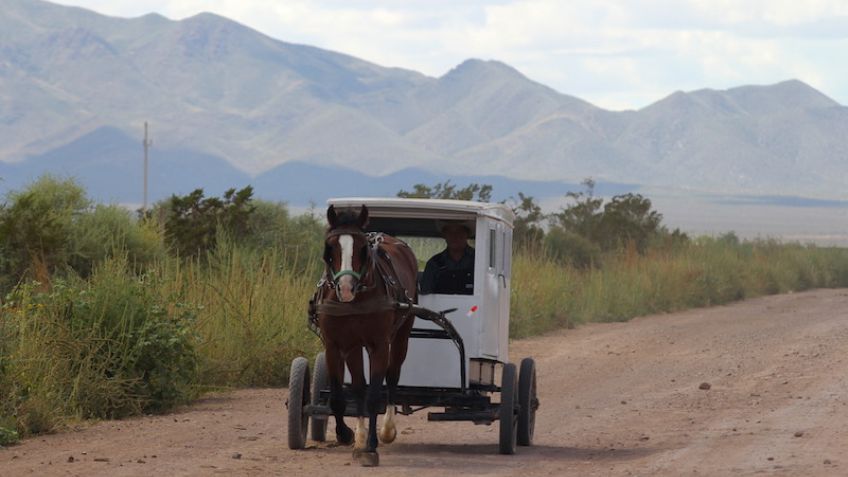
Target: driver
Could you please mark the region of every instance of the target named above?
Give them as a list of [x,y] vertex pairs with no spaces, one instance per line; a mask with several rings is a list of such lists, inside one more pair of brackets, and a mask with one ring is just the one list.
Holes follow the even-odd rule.
[[445,250],[431,257],[426,264],[420,286],[421,294],[473,294],[475,250],[467,243],[470,236],[470,228],[463,223],[453,222],[443,226],[441,231],[446,243]]

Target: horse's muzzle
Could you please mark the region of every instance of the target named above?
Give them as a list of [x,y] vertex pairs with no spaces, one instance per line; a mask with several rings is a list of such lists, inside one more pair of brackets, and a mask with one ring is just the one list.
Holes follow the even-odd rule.
[[336,290],[338,299],[342,302],[347,303],[352,302],[355,298],[355,286],[356,284],[354,278],[351,276],[343,276],[338,281]]

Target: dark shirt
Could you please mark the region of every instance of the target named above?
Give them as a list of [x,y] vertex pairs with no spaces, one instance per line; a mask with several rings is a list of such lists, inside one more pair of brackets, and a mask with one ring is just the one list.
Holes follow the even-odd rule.
[[473,294],[475,250],[471,246],[467,246],[461,259],[457,262],[452,259],[447,249],[429,259],[426,265],[420,285],[421,294],[437,293],[442,294]]

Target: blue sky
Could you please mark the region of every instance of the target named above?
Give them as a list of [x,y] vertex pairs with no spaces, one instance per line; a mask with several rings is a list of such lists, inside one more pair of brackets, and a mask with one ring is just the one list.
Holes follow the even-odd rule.
[[708,88],[722,89],[745,84],[769,84],[792,78],[803,80],[846,106],[848,100],[848,0],[528,0],[524,1],[430,0],[391,1],[327,0],[58,0],[63,4],[82,6],[109,15],[131,17],[153,12],[178,20],[206,10],[226,16],[283,41],[308,44],[346,53],[386,66],[404,67],[438,77],[468,57],[506,61],[529,77],[564,93],[574,95],[607,109],[639,109],[675,91]]

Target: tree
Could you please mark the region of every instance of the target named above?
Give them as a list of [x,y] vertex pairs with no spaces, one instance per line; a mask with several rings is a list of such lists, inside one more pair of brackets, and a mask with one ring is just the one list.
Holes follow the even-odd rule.
[[[532,246],[541,244],[544,234],[542,223],[546,218],[541,209],[533,197],[519,191],[518,198],[511,197],[509,201],[502,201],[501,203],[510,205],[515,216],[513,238],[517,246]],[[415,184],[411,191],[402,190],[397,193],[397,197],[410,198],[430,198],[441,199],[474,200],[482,202],[490,202],[493,189],[493,185],[472,183],[465,187],[459,188],[449,180],[431,187],[424,184]]]
[[562,209],[557,213],[552,214],[551,218],[554,226],[562,227],[566,231],[580,236],[594,243],[601,243],[601,236],[600,225],[603,213],[601,209],[604,199],[594,196],[594,189],[595,183],[591,178],[587,178],[582,183],[586,189],[581,192],[569,192],[565,195],[575,202],[571,205]]
[[463,188],[459,188],[449,180],[438,183],[432,187],[422,184],[415,184],[412,191],[401,190],[397,194],[398,197],[407,198],[422,198],[443,199],[466,200],[475,200],[481,202],[490,202],[493,188],[490,184],[481,184],[473,183]]
[[518,247],[536,246],[540,245],[545,235],[544,229],[542,227],[542,222],[546,217],[541,208],[532,196],[527,196],[520,192],[518,192],[518,199],[511,198],[513,203],[512,210],[515,215],[513,234],[514,241]]
[[247,235],[250,216],[255,209],[252,203],[253,188],[249,186],[239,190],[232,188],[226,191],[223,198],[214,197],[204,198],[203,189],[197,189],[185,196],[172,195],[166,204],[165,235],[170,246],[181,256],[194,256],[212,249],[215,245],[218,231],[222,230],[232,238],[238,240]]
[[[652,240],[669,232],[661,225],[662,215],[652,209],[651,201],[639,194],[630,193],[615,196],[605,203],[603,198],[593,196],[595,183],[592,179],[583,180],[585,190],[581,192],[568,192],[567,197],[573,200],[572,204],[552,215],[555,227],[560,227],[566,232],[577,235],[599,246],[604,250],[610,250],[632,243],[640,253],[645,251]],[[685,238],[685,233],[679,235]]]
[[639,252],[644,252],[647,248],[650,239],[658,234],[661,230],[662,215],[652,209],[651,201],[639,194],[628,193],[623,195],[614,196],[609,202],[604,205],[604,210],[600,224],[601,246],[606,249],[610,249],[630,243],[634,244]]

